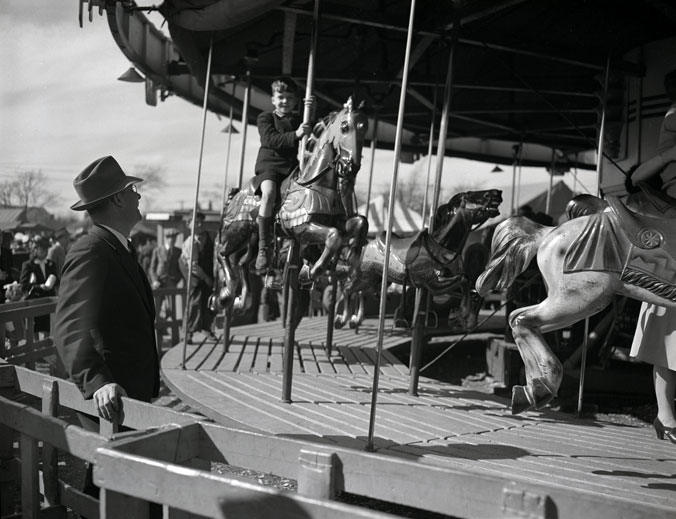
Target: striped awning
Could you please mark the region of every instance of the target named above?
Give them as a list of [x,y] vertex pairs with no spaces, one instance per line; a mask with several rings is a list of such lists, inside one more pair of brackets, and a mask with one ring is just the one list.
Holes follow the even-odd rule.
[[[415,211],[404,206],[400,201],[396,201],[394,208],[394,213],[393,232],[400,236],[407,236],[414,235],[422,229],[423,225],[422,216]],[[388,197],[384,195],[380,195],[370,201],[368,214],[369,230],[369,236],[375,236],[386,231],[388,211],[389,206]],[[358,210],[359,214],[366,215],[366,204],[362,204]]]

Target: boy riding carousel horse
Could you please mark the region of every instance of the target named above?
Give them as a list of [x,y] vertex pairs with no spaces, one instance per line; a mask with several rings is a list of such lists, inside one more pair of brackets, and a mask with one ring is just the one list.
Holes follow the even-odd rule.
[[271,102],[275,110],[261,113],[256,120],[261,143],[255,166],[255,176],[252,182],[252,188],[262,197],[257,220],[259,231],[259,247],[255,267],[260,274],[265,274],[271,269],[274,246],[274,216],[279,195],[279,185],[299,164],[297,156],[299,140],[311,133],[311,125],[301,122],[295,110],[298,101],[296,84],[289,78],[282,77],[274,80],[271,86],[272,90]]

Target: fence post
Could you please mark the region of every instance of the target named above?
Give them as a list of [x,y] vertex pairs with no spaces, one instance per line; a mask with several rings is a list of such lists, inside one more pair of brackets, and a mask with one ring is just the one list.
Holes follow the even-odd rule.
[[[149,519],[149,503],[140,499],[125,495],[105,488],[100,488],[100,519],[117,519],[122,518],[145,519]],[[125,477],[123,474],[119,477]]]
[[31,370],[35,370],[35,362],[33,358],[33,354],[35,350],[34,344],[35,340],[34,321],[34,316],[29,316],[26,320],[26,325],[25,336],[26,340],[25,347],[26,345],[26,350],[30,355],[30,360],[24,365]]
[[298,478],[298,493],[310,497],[321,499],[334,499],[338,485],[337,481],[340,474],[340,461],[337,455],[331,452],[324,452],[307,448],[302,448],[299,457],[300,467]]
[[[16,474],[13,470],[11,463],[14,457],[13,452],[13,431],[8,427],[0,424],[0,517],[9,516],[14,510],[12,496],[12,490],[13,484]],[[10,397],[14,391],[15,381],[15,375],[14,366],[9,364],[5,364],[0,361],[0,396],[6,397]]]
[[20,438],[21,476],[21,492],[22,518],[27,519],[38,519],[40,511],[38,470],[39,454],[38,444],[37,440],[26,434],[21,433]]
[[[52,506],[60,504],[58,477],[58,451],[54,446],[47,443],[43,443],[42,452],[42,460],[45,506]],[[59,401],[58,383],[53,380],[43,382],[42,411],[45,414],[52,417],[56,417],[58,413]]]

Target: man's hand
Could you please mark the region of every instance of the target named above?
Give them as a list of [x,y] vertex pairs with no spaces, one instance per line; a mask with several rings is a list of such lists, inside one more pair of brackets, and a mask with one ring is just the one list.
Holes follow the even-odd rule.
[[93,399],[99,415],[102,418],[111,422],[120,410],[121,404],[120,397],[127,396],[126,391],[119,385],[115,383],[109,383],[99,388],[93,395]]

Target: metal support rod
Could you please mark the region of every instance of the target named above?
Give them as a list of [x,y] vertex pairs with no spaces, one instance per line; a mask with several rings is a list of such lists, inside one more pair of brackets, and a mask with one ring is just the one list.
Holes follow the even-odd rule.
[[[318,33],[319,13],[319,6],[320,0],[315,0],[314,5],[310,50],[308,58],[308,65],[306,87],[304,102],[303,124],[310,123],[312,113],[312,100],[315,71],[315,63],[317,48]],[[299,162],[301,171],[303,169],[305,161],[305,152],[308,140],[308,136],[304,135],[300,143]]]
[[183,342],[182,369],[185,369],[187,350],[188,327],[189,325],[188,320],[190,304],[190,292],[192,284],[193,268],[193,263],[195,255],[194,238],[195,240],[195,222],[199,197],[202,163],[204,147],[205,134],[207,110],[212,61],[213,47],[213,34],[210,43],[204,91],[202,123],[199,155],[195,194],[192,214],[190,234],[191,245],[190,250],[190,255],[188,267],[188,276],[186,284],[186,304],[184,305],[183,326]]
[[432,159],[434,135],[434,130],[436,115],[436,110],[438,91],[438,89],[435,85],[433,97],[433,106],[430,125],[428,144],[428,153],[427,170],[424,196],[423,200],[422,217],[423,227],[426,218],[426,214],[428,203],[429,187],[432,165]]
[[[424,288],[416,288],[414,311],[412,328],[413,328],[409,361],[409,395],[418,396],[417,388],[419,379],[420,367],[426,322],[427,309],[429,308],[429,294]],[[428,143],[428,152],[427,171],[422,212],[422,218],[423,226],[425,221],[428,202],[429,188],[429,183],[431,172],[435,121],[438,90],[435,85],[434,92],[432,113]]]
[[365,218],[368,220],[369,216],[370,202],[371,196],[374,167],[377,144],[377,135],[381,105],[374,105],[374,111],[375,109],[373,132],[371,142],[371,160],[369,168],[369,176],[366,200]]
[[[234,109],[231,103],[229,113],[229,121],[225,168],[224,175],[224,182],[220,217],[219,222],[219,245],[223,237],[220,234],[223,223],[224,214],[227,201],[229,165],[231,154],[231,142],[233,130]],[[224,310],[223,343],[225,348],[228,348],[230,344],[230,331],[231,327],[229,322],[232,318],[232,304]],[[232,97],[235,98],[236,83],[233,78],[232,89]],[[217,258],[214,258],[214,269],[219,270]],[[215,272],[214,279],[218,279],[218,272]],[[218,250],[214,250],[214,254],[218,254]]]
[[579,387],[577,409],[577,416],[581,415],[583,404],[583,392],[585,379],[587,354],[589,331],[589,318],[587,317],[584,322],[584,333],[581,358],[580,369]]
[[443,105],[438,138],[436,170],[435,180],[432,203],[430,210],[429,221],[429,231],[431,235],[434,228],[434,217],[437,211],[441,187],[441,179],[442,175],[448,126],[448,122],[450,114],[450,106],[453,84],[453,66],[457,35],[457,30],[454,30],[452,42],[450,48],[448,65],[444,93]]
[[242,138],[239,173],[238,182],[237,186],[241,189],[243,184],[243,178],[247,136],[248,118],[249,103],[251,87],[251,77],[250,64],[247,63],[245,82],[245,87],[242,114]]
[[409,388],[408,393],[413,396],[418,396],[417,390],[420,372],[420,367],[425,337],[426,317],[430,299],[428,292],[423,287],[416,290],[411,343],[411,350],[409,362],[410,367],[409,374]]
[[399,162],[401,153],[401,144],[408,78],[416,0],[411,0],[409,23],[401,87],[394,153],[392,179],[390,189],[385,253],[380,298],[379,321],[372,393],[368,437],[365,449],[372,452],[374,448],[373,441],[380,367],[382,354],[383,340],[385,329],[385,318],[389,263],[396,189]]
[[[234,111],[233,105],[231,103],[229,113],[229,122],[227,143],[226,152],[226,161],[224,175],[224,185],[222,203],[221,222],[223,217],[225,205],[227,200],[227,191],[229,171],[229,166],[231,154],[231,143],[233,131]],[[232,97],[235,98],[236,83],[233,79],[232,90]]]
[[[603,108],[599,133],[597,160],[597,196],[600,196],[600,192],[602,176],[602,163],[603,157],[605,125],[607,104],[608,87],[609,81],[611,57],[611,53],[609,52],[606,65],[604,89],[603,104]],[[587,351],[588,345],[589,323],[589,318],[586,318],[584,334],[582,346],[580,372],[580,381],[578,395],[578,402],[577,413],[580,414],[582,410]]]
[[545,214],[550,215],[551,202],[553,185],[553,179],[555,171],[556,165],[556,153],[553,147],[552,150],[552,156],[549,175],[549,181],[545,209]]
[[[331,290],[329,296],[327,316],[326,350],[329,358],[331,357],[333,347],[334,323],[336,312],[336,295],[338,287],[337,278],[335,274],[335,261],[332,270],[333,273],[330,277],[330,284]],[[344,305],[348,305],[349,301],[344,296]]]
[[299,288],[298,276],[299,272],[299,243],[295,240],[291,240],[286,268],[287,274],[285,286],[287,286],[287,298],[284,310],[286,314],[286,324],[284,328],[284,338],[282,362],[283,368],[282,391],[282,402],[287,403],[291,403],[293,368],[293,360],[295,344],[295,333],[297,325],[294,318],[295,307],[297,303],[297,299]]
[[515,205],[515,209],[518,209],[520,207],[522,179],[522,163],[524,143],[523,144],[523,137],[518,148],[517,167],[517,181],[516,188]]
[[597,177],[597,196],[600,196],[602,181],[602,174],[603,170],[602,166],[604,153],[604,148],[605,132],[607,109],[607,102],[609,83],[611,57],[611,53],[609,52],[606,65],[605,76],[603,100],[603,107],[599,132],[598,150],[597,157],[597,165],[596,169]]

